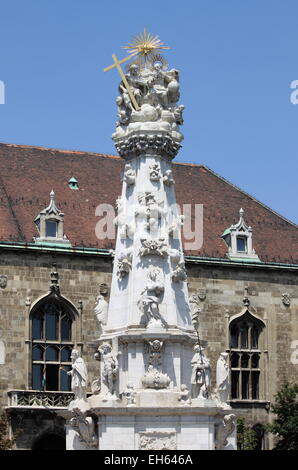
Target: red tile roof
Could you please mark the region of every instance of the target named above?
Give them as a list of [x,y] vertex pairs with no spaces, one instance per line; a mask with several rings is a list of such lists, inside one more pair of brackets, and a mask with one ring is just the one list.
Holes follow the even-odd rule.
[[[98,248],[113,248],[114,244],[113,240],[98,240],[95,233],[95,227],[99,219],[95,214],[96,207],[101,203],[108,203],[114,205],[116,199],[121,193],[121,173],[124,161],[117,156],[0,143],[0,241],[32,242],[32,237],[39,235],[33,221],[39,212],[48,205],[50,190],[55,190],[57,207],[65,214],[64,232],[73,246],[82,246]],[[298,235],[297,226],[284,218],[202,165],[174,163],[173,170],[176,187],[177,204],[204,204],[204,229],[203,246],[199,251],[187,252],[187,254],[210,257],[225,258],[227,247],[221,236],[224,230],[239,220],[239,210],[241,206],[245,211],[244,217],[247,224],[253,227],[253,247],[262,261],[271,262],[298,263]],[[68,182],[72,176],[78,180],[79,190],[69,189]]]

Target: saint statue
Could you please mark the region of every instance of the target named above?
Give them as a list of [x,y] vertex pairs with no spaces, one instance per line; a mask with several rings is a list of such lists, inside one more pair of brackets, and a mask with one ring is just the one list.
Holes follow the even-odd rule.
[[95,314],[97,319],[100,324],[100,326],[105,325],[107,320],[108,307],[108,303],[105,299],[103,295],[99,294],[97,297],[96,302],[94,309]]
[[86,392],[87,382],[88,378],[86,365],[84,361],[80,356],[79,351],[74,348],[71,353],[72,366],[72,370],[66,373],[71,376],[71,389],[75,396],[75,400],[78,399],[86,400]]
[[211,380],[211,371],[210,362],[204,353],[203,349],[200,345],[196,345],[194,348],[195,353],[191,361],[192,369],[191,383],[192,385],[192,398],[208,398],[208,394],[210,386]]
[[147,326],[153,326],[153,325],[165,327],[167,325],[165,321],[161,315],[159,311],[159,305],[162,299],[160,298],[164,291],[164,283],[161,270],[157,267],[151,266],[148,273],[147,277],[148,281],[144,289],[141,293],[141,295],[137,303],[139,308],[146,316],[148,321]]
[[229,394],[229,378],[228,353],[222,352],[217,362],[216,377],[216,397],[220,405],[228,406],[227,402]]

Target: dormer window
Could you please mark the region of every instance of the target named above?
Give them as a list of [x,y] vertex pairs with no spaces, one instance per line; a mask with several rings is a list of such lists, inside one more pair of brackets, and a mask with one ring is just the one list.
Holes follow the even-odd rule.
[[33,240],[37,242],[52,243],[61,243],[70,245],[70,244],[63,232],[64,224],[64,214],[60,211],[56,205],[55,200],[55,194],[53,189],[50,194],[50,203],[45,209],[40,212],[34,221],[39,232],[39,237],[35,237]]
[[78,182],[76,178],[75,177],[71,177],[68,182],[68,185],[70,189],[77,190],[79,189]]
[[227,256],[233,260],[260,261],[252,246],[252,228],[245,223],[244,218],[244,210],[241,208],[239,212],[240,218],[237,224],[233,225],[224,231],[222,237],[226,243],[228,247],[228,251]]

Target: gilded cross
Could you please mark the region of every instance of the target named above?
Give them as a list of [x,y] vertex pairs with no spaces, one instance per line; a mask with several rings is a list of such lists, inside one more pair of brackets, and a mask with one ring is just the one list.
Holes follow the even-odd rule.
[[127,91],[132,104],[137,112],[140,108],[131,89],[123,71],[122,72],[121,64],[131,59],[135,54],[133,54],[119,61],[114,53],[112,56],[114,63],[104,69],[104,72],[108,71],[116,67],[122,79],[124,85]]

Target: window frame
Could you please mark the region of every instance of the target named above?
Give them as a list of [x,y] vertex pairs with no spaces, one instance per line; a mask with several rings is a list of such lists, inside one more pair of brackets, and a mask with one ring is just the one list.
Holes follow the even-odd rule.
[[[241,402],[245,401],[256,402],[262,401],[264,393],[262,386],[263,376],[264,340],[264,336],[265,323],[247,310],[232,319],[229,324],[228,346],[228,350],[230,357],[230,401],[237,401]],[[241,342],[241,328],[246,328],[246,335],[247,341],[244,348]],[[258,343],[256,348],[255,338],[253,338],[253,331],[258,331],[257,337]],[[244,357],[247,357],[247,363],[243,364]],[[235,361],[237,355],[239,361]],[[245,390],[244,386],[245,382],[247,384]],[[257,381],[254,377],[258,377]]]
[[[73,304],[56,292],[51,292],[49,295],[45,296],[34,304],[30,311],[29,318],[29,337],[30,351],[29,355],[28,384],[28,389],[40,390],[50,392],[65,392],[70,391],[70,376],[68,376],[68,384],[67,388],[63,386],[61,374],[63,374],[61,367],[66,371],[71,370],[71,363],[70,354],[75,345],[81,344],[81,336],[78,321],[79,314]],[[39,379],[42,388],[35,388],[33,365],[43,365],[43,375],[47,366],[58,366],[57,375],[57,390],[53,390],[47,389],[46,383],[42,385]],[[56,339],[50,339],[46,338],[46,311],[48,303],[53,303],[56,307],[58,314],[58,319],[56,327],[58,332]],[[33,337],[33,326],[34,320],[39,314],[42,318],[42,333],[40,338]],[[69,326],[70,335],[68,339],[63,339],[62,322],[63,318],[68,318],[71,322]],[[47,348],[57,348],[57,360],[47,360],[46,355]],[[34,359],[34,349],[38,347],[42,348],[43,354],[42,359]],[[63,360],[62,352],[69,349],[69,360]]]
[[[247,236],[243,235],[237,235],[236,238],[236,245],[237,253],[242,253],[247,254],[248,252],[248,247]],[[240,250],[238,246],[238,240],[243,240],[244,244],[244,250]]]

